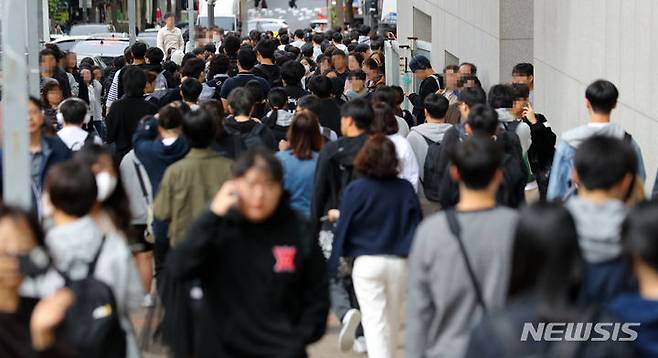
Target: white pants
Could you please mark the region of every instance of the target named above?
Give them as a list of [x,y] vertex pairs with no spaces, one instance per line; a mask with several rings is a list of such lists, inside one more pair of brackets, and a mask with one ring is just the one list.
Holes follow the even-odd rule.
[[406,279],[406,259],[393,256],[358,256],[354,263],[352,275],[353,285],[360,307],[362,315],[362,321],[369,357],[374,358],[394,358],[397,347],[397,340],[402,297]]

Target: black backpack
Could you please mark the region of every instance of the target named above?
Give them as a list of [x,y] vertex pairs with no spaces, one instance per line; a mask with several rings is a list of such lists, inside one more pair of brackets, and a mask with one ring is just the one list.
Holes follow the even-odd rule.
[[425,158],[423,170],[423,180],[421,181],[424,193],[427,199],[434,202],[439,202],[439,194],[442,172],[438,166],[438,163],[441,152],[441,142],[435,142],[426,137],[421,135],[428,145],[427,153]]
[[250,132],[245,134],[238,131],[230,127],[226,126],[225,129],[226,133],[234,137],[233,145],[234,143],[234,154],[236,158],[243,152],[247,150],[264,144],[261,136],[266,127],[263,123],[257,123]]
[[126,354],[126,333],[121,327],[118,310],[114,294],[110,286],[94,277],[94,273],[98,259],[106,241],[104,236],[93,259],[89,264],[86,277],[78,280],[72,280],[68,274],[60,271],[59,274],[64,278],[66,285],[74,295],[75,301],[68,309],[65,319],[65,329],[67,341],[73,346],[80,357],[124,358]]

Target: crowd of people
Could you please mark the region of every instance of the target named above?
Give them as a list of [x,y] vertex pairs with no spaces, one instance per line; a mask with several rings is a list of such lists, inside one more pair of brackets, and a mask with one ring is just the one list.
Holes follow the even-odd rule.
[[[613,83],[601,79],[589,84],[584,95],[591,122],[558,135],[533,105],[534,69],[524,62],[511,69],[511,81],[482,89],[475,64],[449,65],[439,74],[424,55],[412,56],[408,67],[420,84],[415,94],[385,83],[383,38],[364,26],[358,30],[253,32],[247,37],[213,28],[194,42],[192,51],[176,56],[182,45],[169,14],[169,25],[155,48],[137,41],[105,71],[48,43],[40,54],[42,97],[29,100],[28,113],[32,211],[0,206],[0,357],[140,357],[142,347],[131,317],[141,306],[165,308],[146,340],[156,339],[176,357],[305,357],[308,346],[324,337],[330,313],[339,321],[338,348],[380,358],[395,357],[402,342],[406,357],[611,356],[658,356],[658,201],[646,197],[644,161],[637,141],[612,117],[619,94]],[[633,322],[635,331],[615,330],[613,340],[521,340],[526,325],[557,322]]]

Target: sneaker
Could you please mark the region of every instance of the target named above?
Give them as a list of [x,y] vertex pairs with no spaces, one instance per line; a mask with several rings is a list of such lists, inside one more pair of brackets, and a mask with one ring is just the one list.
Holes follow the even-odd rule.
[[350,309],[343,318],[342,322],[342,326],[340,331],[338,340],[339,344],[339,347],[342,352],[345,352],[353,348],[356,330],[361,320],[361,314],[359,310],[355,309]]
[[367,353],[367,349],[365,337],[364,336],[360,336],[355,339],[353,346],[353,351],[357,353],[362,354]]
[[146,294],[143,299],[142,303],[142,307],[149,308],[147,307],[152,307],[154,304],[153,297],[150,295],[152,294]]

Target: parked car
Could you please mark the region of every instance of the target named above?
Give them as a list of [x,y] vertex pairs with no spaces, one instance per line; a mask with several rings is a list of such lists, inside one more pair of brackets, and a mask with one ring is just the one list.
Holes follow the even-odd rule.
[[253,19],[248,21],[247,25],[248,31],[256,30],[262,33],[267,31],[278,32],[282,28],[288,28],[288,25],[286,21],[282,19],[270,18],[259,18]]
[[129,46],[129,39],[125,38],[91,38],[80,41],[74,45],[71,51],[75,53],[79,64],[83,58],[88,57],[94,58],[96,63],[100,66],[101,63],[109,65],[115,57],[123,55],[125,48]]
[[72,25],[69,31],[68,35],[73,36],[87,35],[87,36],[100,33],[108,33],[115,32],[114,26],[110,24],[96,23],[87,23],[81,24]]

